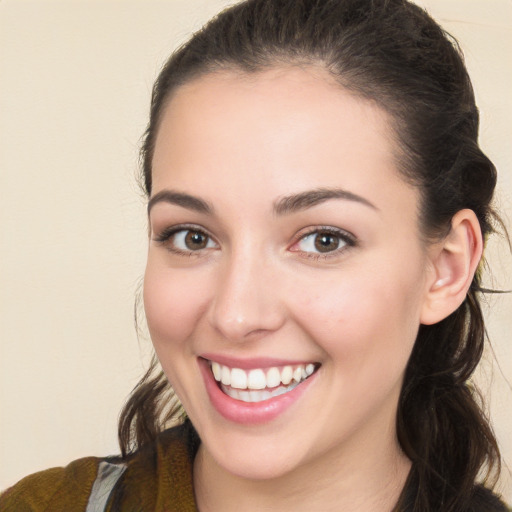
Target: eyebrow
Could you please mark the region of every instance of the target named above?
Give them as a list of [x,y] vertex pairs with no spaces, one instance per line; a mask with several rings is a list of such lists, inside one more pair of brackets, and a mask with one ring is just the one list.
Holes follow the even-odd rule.
[[307,209],[332,199],[341,199],[359,203],[378,211],[379,209],[372,203],[366,199],[358,195],[346,190],[337,188],[319,188],[280,198],[274,205],[274,213],[279,216],[289,214]]
[[[366,199],[358,195],[343,189],[335,188],[318,188],[287,196],[281,198],[274,203],[273,209],[275,214],[279,216],[293,213],[307,209],[332,199],[341,199],[356,202],[365,205],[375,210],[379,210],[375,205]],[[166,189],[159,192],[149,200],[147,208],[149,214],[154,205],[160,202],[163,202],[175,205],[204,214],[210,215],[214,215],[214,209],[212,205],[203,199],[184,193]]]
[[147,207],[148,215],[155,204],[161,202],[172,204],[207,215],[213,215],[214,210],[212,205],[211,205],[206,201],[197,197],[184,193],[165,189],[159,192],[150,199]]

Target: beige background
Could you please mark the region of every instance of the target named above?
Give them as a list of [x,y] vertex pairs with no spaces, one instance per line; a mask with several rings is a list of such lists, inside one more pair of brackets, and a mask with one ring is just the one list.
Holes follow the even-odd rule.
[[[58,1],[0,0],[0,462],[0,488],[5,488],[24,475],[83,456],[117,453],[116,418],[125,398],[141,374],[150,351],[149,340],[137,340],[133,324],[133,300],[143,273],[146,248],[144,202],[135,182],[139,138],[145,127],[151,85],[167,54],[193,30],[228,2],[224,0],[114,1]],[[482,144],[500,171],[499,207],[512,218],[512,58],[512,2],[508,0],[422,0],[434,16],[462,42],[482,112]],[[499,366],[488,353],[483,386],[491,394],[492,414],[506,461],[512,467],[512,296],[489,299],[488,313],[491,338]],[[491,244],[495,286],[511,289],[512,259],[504,242]],[[501,490],[512,501],[511,471],[506,468]]]

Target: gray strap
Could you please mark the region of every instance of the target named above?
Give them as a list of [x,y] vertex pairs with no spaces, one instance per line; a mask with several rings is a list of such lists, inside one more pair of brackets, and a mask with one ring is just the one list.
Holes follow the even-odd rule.
[[123,464],[113,464],[104,461],[99,464],[97,476],[92,488],[87,507],[85,512],[104,512],[106,506],[112,490],[126,468]]

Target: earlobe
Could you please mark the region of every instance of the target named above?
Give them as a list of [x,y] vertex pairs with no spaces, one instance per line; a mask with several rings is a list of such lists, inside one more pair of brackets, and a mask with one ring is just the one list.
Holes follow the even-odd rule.
[[430,258],[432,267],[431,277],[428,283],[420,320],[422,324],[428,325],[437,323],[453,313],[462,303],[466,296],[481,258],[483,249],[483,242],[479,222],[474,212],[468,208],[458,212],[452,219],[450,231],[443,241],[433,247]]

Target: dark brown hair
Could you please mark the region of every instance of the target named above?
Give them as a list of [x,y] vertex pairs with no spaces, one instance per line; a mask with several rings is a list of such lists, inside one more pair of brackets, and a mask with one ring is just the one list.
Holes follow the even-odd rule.
[[[377,103],[391,115],[397,146],[397,160],[403,178],[421,191],[420,223],[426,241],[446,235],[454,214],[465,207],[477,214],[484,238],[489,235],[497,218],[490,205],[496,181],[496,169],[477,144],[479,117],[471,84],[458,45],[424,10],[405,0],[247,0],[224,11],[198,32],[167,61],[154,85],[149,124],[145,133],[141,155],[145,192],[151,194],[151,166],[156,136],[164,107],[177,87],[205,74],[226,69],[250,73],[281,65],[321,65],[341,87],[361,97]],[[467,510],[475,490],[475,483],[482,468],[487,468],[487,477],[499,473],[499,449],[478,395],[468,382],[482,355],[485,337],[484,321],[479,303],[480,275],[477,271],[464,303],[452,315],[435,325],[421,327],[407,367],[397,415],[397,435],[402,448],[413,464],[406,487],[396,510],[404,510],[406,499],[414,512]],[[168,383],[155,362],[135,389],[120,418],[119,435],[123,456],[154,440],[170,418],[183,417],[178,404],[174,401],[170,411],[162,408],[172,394]]]

